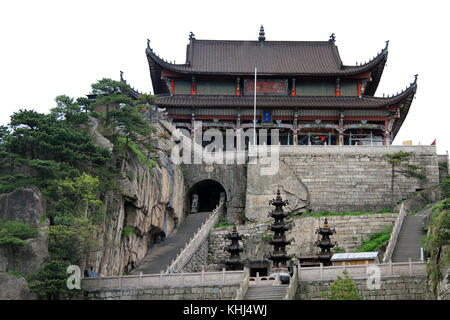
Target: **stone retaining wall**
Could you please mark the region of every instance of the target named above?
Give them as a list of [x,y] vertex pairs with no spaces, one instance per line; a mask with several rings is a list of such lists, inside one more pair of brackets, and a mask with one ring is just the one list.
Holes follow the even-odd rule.
[[[207,165],[204,163],[201,164],[184,164],[185,172],[185,182],[188,190],[198,182],[210,179],[220,183],[224,187],[226,194],[226,212],[228,221],[238,224],[245,209],[245,201],[247,181],[246,180],[246,165],[230,164],[217,164]],[[186,203],[190,204],[191,199],[186,199]],[[187,206],[187,210],[189,210],[189,206]]]
[[234,297],[239,286],[237,283],[233,285],[226,285],[204,286],[191,287],[187,286],[183,287],[165,288],[139,288],[129,289],[125,288],[121,289],[106,289],[99,291],[90,292],[89,299],[96,300],[230,300]]
[[299,146],[293,147],[281,146],[279,157],[279,171],[273,175],[260,175],[262,164],[249,164],[247,171],[247,189],[245,214],[247,218],[259,221],[263,220],[267,215],[268,203],[274,196],[279,185],[283,197],[287,197],[290,204],[287,208],[294,210],[309,201],[313,212],[327,210],[336,212],[355,211],[378,211],[382,209],[391,207],[391,180],[392,166],[388,162],[385,154],[403,151],[412,153],[410,163],[422,166],[427,178],[423,180],[396,175],[394,187],[394,201],[402,200],[417,190],[439,183],[439,174],[437,154],[434,146],[381,146],[377,147],[351,146],[331,146],[327,147],[319,146]]
[[[375,232],[379,232],[394,224],[398,215],[397,213],[386,213],[384,214],[377,214],[346,216],[329,216],[328,221],[330,228],[336,229],[336,234],[332,236],[332,240],[338,242],[338,246],[346,252],[350,252],[361,246],[362,239],[367,239],[369,235]],[[288,239],[292,237],[296,240],[287,248],[289,254],[294,253],[298,256],[315,254],[317,249],[313,244],[317,239],[317,235],[315,231],[319,226],[323,226],[324,217],[301,217],[293,220],[295,226],[285,235]],[[240,242],[244,249],[241,258],[247,258],[253,260],[263,259],[263,254],[271,252],[272,248],[267,241],[271,234],[267,229],[269,221],[262,223],[255,223],[238,226],[238,232],[244,235],[244,239]],[[208,253],[210,257],[210,263],[215,264],[219,264],[224,260],[228,260],[229,254],[224,250],[231,242],[224,236],[232,231],[232,227],[217,228],[212,230],[209,237],[209,246]]]
[[199,272],[202,270],[202,266],[204,266],[207,264],[209,243],[208,238],[200,245],[200,246],[189,261],[183,268],[183,272]]
[[[424,300],[429,298],[429,291],[427,283],[427,278],[423,276],[419,277],[402,277],[382,278],[380,284],[382,288],[371,290],[367,288],[366,279],[354,280],[359,290],[360,295],[362,296],[364,300]],[[322,295],[323,292],[330,294],[330,287],[333,281],[300,281],[297,289],[296,300],[325,300]]]

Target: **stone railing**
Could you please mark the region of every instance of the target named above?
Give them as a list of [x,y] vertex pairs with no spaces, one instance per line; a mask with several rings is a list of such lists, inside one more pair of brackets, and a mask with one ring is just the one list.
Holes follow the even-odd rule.
[[294,266],[293,274],[290,280],[288,288],[285,297],[284,296],[283,300],[294,300],[296,295],[298,284],[298,270],[297,266]]
[[360,154],[377,154],[382,155],[388,153],[394,153],[402,151],[405,152],[412,152],[422,154],[436,154],[436,146],[428,146],[416,145],[412,146],[400,145],[367,146],[351,145],[295,145],[280,145],[280,153],[297,153],[301,152],[308,153],[335,153],[339,154],[343,153]]
[[410,258],[409,262],[393,263],[392,262],[379,264],[351,265],[330,266],[326,267],[321,266],[319,267],[308,267],[298,268],[298,281],[313,281],[332,280],[336,280],[338,275],[342,277],[344,269],[346,270],[351,278],[368,278],[373,272],[373,267],[378,267],[374,274],[383,277],[426,276],[427,274],[425,262],[412,262]]
[[384,264],[385,263],[391,260],[394,248],[395,248],[398,237],[399,234],[403,223],[404,217],[406,216],[407,212],[405,208],[404,203],[402,203],[400,209],[400,211],[392,231],[386,251],[383,260]]
[[247,292],[249,286],[250,274],[249,269],[245,267],[244,266],[244,271],[245,275],[243,280],[241,280],[240,287],[237,289],[235,298],[233,299],[236,300],[243,300]]
[[249,280],[249,286],[269,286],[269,285],[273,286],[277,286],[281,284],[280,282],[280,278],[279,273],[276,273],[275,277],[263,276],[259,276],[259,272],[256,273],[258,274],[254,277],[250,277]]
[[217,222],[219,217],[223,212],[224,204],[222,201],[213,211],[207,219],[198,229],[194,236],[185,244],[185,246],[167,268],[166,273],[169,273],[169,271],[177,272],[181,272],[186,264],[187,264],[198,249],[208,237],[210,231],[214,226]]
[[107,289],[143,288],[151,287],[155,288],[199,286],[228,285],[239,284],[248,275],[243,271],[226,271],[224,270],[220,272],[210,272],[188,273],[166,274],[162,273],[158,274],[145,274],[121,276],[116,276],[92,278],[84,278],[82,281],[82,288],[89,291]]

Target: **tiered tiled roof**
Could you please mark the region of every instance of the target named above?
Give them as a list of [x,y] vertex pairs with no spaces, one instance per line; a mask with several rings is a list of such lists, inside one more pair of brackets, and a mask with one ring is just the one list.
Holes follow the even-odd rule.
[[265,41],[263,45],[256,41],[232,41],[210,40],[192,40],[188,46],[186,64],[175,64],[164,61],[156,56],[150,48],[147,52],[150,57],[167,69],[176,72],[194,74],[209,74],[213,75],[220,74],[250,75],[254,73],[254,66],[258,67],[258,75],[314,75],[333,76],[357,74],[371,69],[387,57],[387,47],[371,61],[363,65],[357,66],[345,66],[341,61],[337,47],[333,41]]
[[[392,97],[375,97],[364,95],[360,97],[356,96],[257,96],[257,107],[313,107],[336,108],[374,108],[387,107],[409,99],[413,97],[417,87],[416,79],[406,90]],[[253,96],[199,95],[158,95],[156,98],[156,104],[161,107],[187,107],[191,106],[200,107],[253,107]]]
[[392,97],[374,97],[387,60],[389,40],[384,48],[368,62],[358,65],[343,65],[333,34],[328,41],[266,41],[264,33],[256,41],[198,40],[191,34],[186,54],[186,62],[182,64],[171,63],[159,57],[150,46],[149,40],[146,50],[157,105],[160,107],[179,108],[193,107],[198,108],[220,108],[237,107],[248,108],[253,107],[253,97],[244,95],[207,95],[169,94],[169,84],[164,77],[177,77],[186,78],[191,76],[224,78],[241,76],[252,77],[257,66],[259,77],[289,78],[293,77],[300,81],[314,79],[329,82],[339,78],[344,81],[350,79],[368,80],[362,96],[257,96],[257,108],[310,108],[337,109],[370,109],[397,110],[389,107],[399,107],[399,118],[395,122],[392,131],[395,137],[408,112],[417,88],[417,79],[404,91]]
[[388,41],[386,46],[380,53],[367,63],[356,66],[351,66],[343,64],[334,40],[324,41],[251,41],[197,40],[192,38],[187,47],[186,63],[182,64],[171,63],[161,58],[148,46],[146,52],[150,68],[155,94],[169,93],[165,83],[161,81],[161,71],[166,70],[177,73],[192,75],[252,75],[256,66],[260,76],[300,76],[333,77],[357,75],[368,71],[372,71],[372,80],[366,89],[366,95],[373,95],[379,82],[388,55]]

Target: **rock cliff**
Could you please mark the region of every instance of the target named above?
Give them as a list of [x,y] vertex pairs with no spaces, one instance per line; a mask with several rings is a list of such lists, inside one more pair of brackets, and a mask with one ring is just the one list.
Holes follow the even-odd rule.
[[26,280],[22,277],[18,277],[3,272],[14,271],[26,275],[33,273],[44,263],[44,259],[48,257],[48,232],[49,221],[46,219],[42,219],[46,206],[45,199],[36,187],[31,186],[26,188],[19,188],[10,193],[6,194],[0,195],[0,219],[26,223],[38,231],[37,237],[26,240],[28,246],[14,249],[4,248],[0,248],[0,300],[36,299],[35,295],[30,293]]
[[170,133],[164,128],[155,122],[156,130],[151,134],[150,141],[155,150],[151,155],[156,161],[156,165],[149,169],[132,151],[123,168],[123,178],[119,182],[119,190],[115,192],[110,192],[105,196],[106,217],[101,227],[101,231],[98,235],[99,246],[97,251],[91,253],[87,259],[85,267],[104,276],[113,275],[118,275],[131,270],[142,260],[151,246],[163,232],[165,236],[172,234],[184,219],[184,179],[182,170],[177,166],[173,165],[170,159],[170,152],[174,145],[170,140]]
[[12,250],[5,248],[0,248],[0,272],[15,271],[25,275],[35,272],[42,265],[44,260],[48,255],[48,227],[49,223],[47,219],[40,219],[45,212],[45,199],[36,187],[32,186],[25,188],[19,188],[10,193],[6,194],[0,195],[0,219],[9,220],[26,223],[38,231],[37,237],[26,240],[29,245],[25,247]]
[[16,277],[16,276],[3,273],[0,273],[0,288],[3,290],[0,290],[0,300],[35,300],[36,298],[35,294],[30,293],[26,280],[22,277]]

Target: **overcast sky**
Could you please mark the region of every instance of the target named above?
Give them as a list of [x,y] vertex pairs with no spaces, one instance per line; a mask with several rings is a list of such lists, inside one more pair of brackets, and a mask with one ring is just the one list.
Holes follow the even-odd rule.
[[200,39],[257,40],[260,24],[264,25],[267,40],[328,40],[331,33],[336,33],[336,41],[343,63],[351,65],[371,59],[384,47],[386,40],[390,40],[388,61],[375,96],[395,93],[406,87],[419,74],[416,98],[394,144],[401,144],[405,140],[412,140],[414,144],[429,145],[437,137],[438,154],[450,150],[450,107],[448,98],[450,69],[450,34],[449,1],[361,1],[281,1],[236,1],[232,0],[218,1],[112,1],[83,1],[16,0],[0,2],[0,124],[7,124],[12,113],[22,108],[31,108],[44,113],[55,105],[53,100],[57,95],[64,94],[74,97],[84,96],[90,92],[90,85],[103,77],[119,80],[119,71],[123,70],[125,79],[139,91],[153,92],[145,52],[147,38],[151,39],[151,47],[165,59],[183,63],[190,30]]

